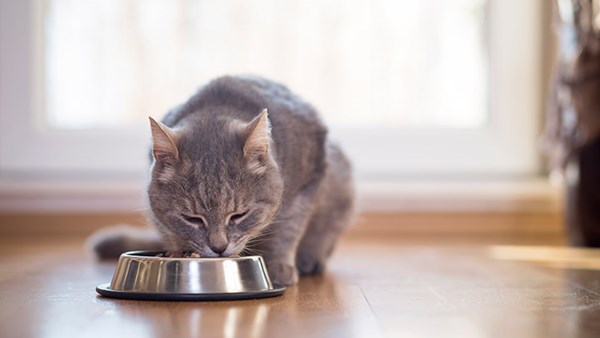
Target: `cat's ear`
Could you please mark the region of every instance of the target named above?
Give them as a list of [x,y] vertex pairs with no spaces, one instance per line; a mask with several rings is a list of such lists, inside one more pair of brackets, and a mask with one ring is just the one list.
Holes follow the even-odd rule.
[[246,126],[246,138],[243,150],[245,158],[250,159],[258,157],[268,154],[271,143],[271,126],[267,109],[265,109]]
[[179,155],[175,140],[176,142],[176,136],[174,131],[162,123],[155,120],[151,117],[149,117],[153,143],[153,153],[156,161],[171,164],[179,159]]

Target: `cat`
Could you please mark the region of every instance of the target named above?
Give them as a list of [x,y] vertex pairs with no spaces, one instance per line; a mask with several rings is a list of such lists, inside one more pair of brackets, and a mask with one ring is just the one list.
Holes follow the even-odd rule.
[[93,245],[100,258],[113,257],[126,250],[163,247],[172,251],[195,251],[202,257],[226,257],[247,254],[262,254],[273,283],[291,285],[297,282],[300,275],[321,273],[341,233],[351,223],[354,203],[354,190],[351,165],[339,146],[330,140],[326,128],[314,108],[282,85],[257,76],[225,76],[213,80],[204,86],[186,102],[167,113],[162,122],[150,118],[152,141],[150,176],[147,188],[148,218],[161,237],[145,237],[121,231],[96,234]]

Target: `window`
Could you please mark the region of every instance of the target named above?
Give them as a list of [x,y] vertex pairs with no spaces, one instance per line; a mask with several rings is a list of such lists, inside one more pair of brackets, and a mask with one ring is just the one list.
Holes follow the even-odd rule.
[[221,74],[256,73],[284,83],[318,108],[331,128],[333,136],[340,140],[354,161],[358,177],[365,180],[420,176],[513,175],[531,174],[537,170],[535,143],[537,114],[541,111],[539,51],[540,1],[499,0],[355,1],[328,1],[274,0],[244,1],[54,0],[13,2],[1,0],[0,69],[0,171],[87,176],[100,172],[141,175],[147,166],[146,149],[148,144],[147,115],[158,117],[190,95],[199,85]]
[[429,128],[476,128],[484,126],[487,116],[486,2],[482,0],[438,1],[318,1],[307,5],[304,0],[222,1],[143,1],[99,0],[93,1],[51,0],[44,3],[43,57],[45,110],[46,123],[53,128],[76,129],[121,127],[146,121],[146,114],[161,114],[188,96],[203,82],[223,74],[249,73],[260,74],[286,83],[318,106],[331,125],[346,126]]

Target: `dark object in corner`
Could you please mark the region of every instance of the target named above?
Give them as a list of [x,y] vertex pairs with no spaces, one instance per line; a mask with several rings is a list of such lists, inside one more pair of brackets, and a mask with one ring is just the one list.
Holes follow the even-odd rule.
[[578,246],[589,246],[600,247],[600,8],[598,0],[555,0],[554,4],[556,24],[560,48],[550,95],[544,135],[546,152],[549,156],[551,169],[564,172],[566,186],[565,210],[566,214],[566,228],[570,244]]
[[583,246],[600,247],[600,136],[593,141],[588,143],[568,162],[565,175],[567,188],[566,209],[566,217],[569,241],[572,245]]

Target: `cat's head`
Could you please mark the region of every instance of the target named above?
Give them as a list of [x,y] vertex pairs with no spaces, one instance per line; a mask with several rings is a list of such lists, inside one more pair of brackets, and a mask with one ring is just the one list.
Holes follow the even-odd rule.
[[248,124],[238,120],[225,121],[221,119],[192,121],[181,127],[172,129],[152,119],[151,124],[153,143],[153,160],[148,191],[148,198],[154,222],[165,238],[170,250],[195,251],[206,257],[230,256],[241,253],[249,240],[256,237],[273,219],[280,208],[283,191],[283,181],[272,153],[271,127],[266,109]]

